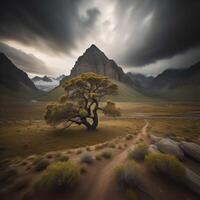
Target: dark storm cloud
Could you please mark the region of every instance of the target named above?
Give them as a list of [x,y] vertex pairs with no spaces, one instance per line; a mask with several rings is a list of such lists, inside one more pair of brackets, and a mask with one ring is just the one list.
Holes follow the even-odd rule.
[[47,50],[47,47],[55,52],[69,53],[71,49],[76,48],[76,39],[83,37],[88,34],[88,33],[94,25],[97,18],[100,13],[98,9],[94,8],[91,8],[85,11],[85,15],[81,16],[79,12],[79,7],[83,0],[31,0],[33,1],[25,0],[2,0],[0,10],[0,39],[7,40],[13,40],[29,45],[39,47],[45,47]]
[[5,44],[0,42],[0,52],[4,53],[7,57],[9,57],[16,66],[26,72],[28,72],[38,74],[45,74],[45,75],[50,73],[43,61],[42,61],[33,55],[31,54],[27,54],[22,51],[9,46]]
[[[124,13],[128,12],[128,11],[132,5],[133,7],[130,20],[128,21],[132,38],[127,45],[127,50],[122,59],[122,62],[127,65],[133,66],[142,66],[156,61],[162,59],[170,58],[176,55],[184,53],[186,51],[194,48],[200,46],[200,1],[198,0],[182,1],[184,0],[123,0],[125,1],[118,0],[118,10],[117,10],[119,18],[119,29],[120,27],[120,22],[124,20]],[[149,21],[149,25],[142,25],[146,17],[146,19],[151,15],[152,15]],[[135,18],[137,23],[133,24]]]

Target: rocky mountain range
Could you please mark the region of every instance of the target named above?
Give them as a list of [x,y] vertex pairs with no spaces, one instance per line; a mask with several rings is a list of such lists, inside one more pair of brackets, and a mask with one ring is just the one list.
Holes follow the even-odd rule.
[[[19,69],[2,53],[0,55],[0,88],[5,88],[16,93],[22,92],[27,93],[27,91],[33,91],[37,94],[39,90],[42,90],[48,92],[52,90],[60,90],[62,93],[61,87],[57,88],[64,80],[71,78],[86,72],[93,72],[107,76],[117,82],[125,84],[123,87],[124,89],[126,84],[129,87],[138,95],[139,93],[146,96],[157,97],[166,99],[171,100],[185,100],[183,99],[192,100],[200,100],[200,62],[197,63],[190,67],[183,69],[168,69],[163,72],[155,77],[150,76],[148,77],[142,74],[126,73],[123,72],[122,68],[117,65],[114,60],[108,58],[99,48],[92,44],[77,60],[69,76],[62,75],[56,78],[48,76],[41,77],[37,76],[31,80],[26,73]],[[128,89],[129,93],[132,90]]]
[[110,77],[112,79],[117,81],[126,83],[131,84],[132,82],[130,78],[123,72],[122,68],[117,65],[114,60],[110,59],[97,47],[93,44],[84,52],[84,54],[83,55],[79,57],[71,71],[70,77],[74,77],[83,73],[88,72],[92,72]]

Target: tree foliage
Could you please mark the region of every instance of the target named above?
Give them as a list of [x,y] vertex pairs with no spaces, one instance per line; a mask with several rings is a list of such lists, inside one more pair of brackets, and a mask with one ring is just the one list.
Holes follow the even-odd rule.
[[103,113],[108,116],[111,116],[116,117],[121,115],[120,108],[117,108],[115,103],[110,101],[107,101],[107,103],[105,107],[103,107]]
[[56,125],[64,122],[67,128],[73,124],[73,123],[86,126],[88,130],[93,130],[97,128],[98,124],[98,111],[103,110],[100,105],[100,101],[104,99],[105,96],[109,95],[113,95],[117,94],[118,89],[117,85],[113,83],[105,76],[93,73],[84,73],[79,76],[73,78],[64,82],[63,86],[66,92],[66,94],[60,98],[59,102],[55,104],[51,104],[47,106],[47,110],[46,112],[45,119],[47,123]]

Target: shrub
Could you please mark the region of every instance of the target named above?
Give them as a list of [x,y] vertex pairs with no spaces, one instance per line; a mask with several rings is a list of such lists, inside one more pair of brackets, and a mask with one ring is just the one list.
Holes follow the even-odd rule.
[[44,159],[39,160],[35,165],[35,168],[34,166],[35,171],[41,171],[45,169],[46,169],[49,164],[48,160],[43,158]]
[[43,173],[37,182],[35,183],[35,187],[36,191],[41,191],[39,190],[45,189],[48,191],[61,191],[73,189],[74,186],[78,183],[80,176],[80,168],[76,165],[68,161],[66,162],[57,162],[50,165],[47,168]]
[[48,153],[44,156],[49,159],[50,159],[54,157],[56,155],[54,153],[50,152],[51,153]]
[[89,153],[84,153],[81,157],[81,161],[82,163],[91,164],[93,163],[93,158],[91,154]]
[[128,146],[125,142],[124,147],[126,148]]
[[106,150],[102,152],[101,155],[103,158],[108,159],[112,158],[112,153],[110,151],[106,151]]
[[81,154],[82,152],[81,148],[80,150],[79,148],[76,152],[76,154]]
[[67,155],[61,155],[59,159],[59,161],[64,162],[69,160],[69,156]]
[[186,171],[182,163],[175,157],[171,155],[168,155],[160,153],[151,153],[145,156],[145,162],[150,170],[155,173],[162,174],[160,175],[165,175],[170,178],[177,181],[183,181],[184,177],[185,177]]
[[88,145],[86,148],[86,151],[91,151],[90,147]]
[[141,180],[140,173],[134,161],[128,161],[127,163],[116,168],[116,178],[119,185],[121,187],[125,189],[128,189],[140,186],[141,184]]
[[128,134],[127,136],[126,134],[126,140],[130,140],[134,137],[133,136],[132,134]]
[[104,106],[103,111],[104,115],[109,116],[116,117],[121,115],[121,113],[120,108],[117,108],[115,104],[116,103],[110,102],[112,101],[107,101],[107,103],[105,107]]
[[146,153],[147,155],[148,150],[148,146],[146,144],[142,143],[141,143],[137,145],[136,146],[136,147],[128,153],[128,158],[131,159],[140,160],[144,160]]

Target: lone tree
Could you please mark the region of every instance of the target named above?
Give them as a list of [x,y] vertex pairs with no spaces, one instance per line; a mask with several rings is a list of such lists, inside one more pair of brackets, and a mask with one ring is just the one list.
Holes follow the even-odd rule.
[[59,102],[55,104],[48,105],[45,117],[45,119],[48,123],[53,125],[57,125],[64,122],[65,128],[67,128],[74,124],[83,125],[89,130],[95,130],[98,125],[98,111],[103,110],[100,105],[100,102],[105,96],[117,94],[118,89],[117,85],[111,82],[108,77],[90,72],[91,73],[84,73],[76,77],[66,81],[63,85],[67,95],[62,96]]

